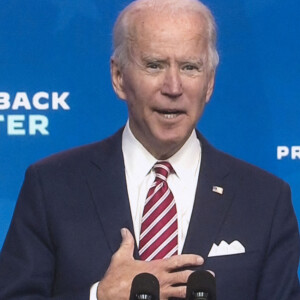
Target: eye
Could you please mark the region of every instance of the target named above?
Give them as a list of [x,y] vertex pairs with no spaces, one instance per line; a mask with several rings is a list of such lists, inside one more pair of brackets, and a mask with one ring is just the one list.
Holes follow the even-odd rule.
[[148,65],[146,66],[148,69],[157,70],[162,68],[161,64],[156,62],[151,62],[146,64]]
[[198,71],[199,69],[199,67],[195,65],[189,64],[185,65],[183,67],[184,72],[185,71]]
[[203,65],[201,63],[193,62],[185,62],[187,63],[183,63],[181,67],[181,72],[186,75],[189,76],[197,76],[201,74],[203,70]]

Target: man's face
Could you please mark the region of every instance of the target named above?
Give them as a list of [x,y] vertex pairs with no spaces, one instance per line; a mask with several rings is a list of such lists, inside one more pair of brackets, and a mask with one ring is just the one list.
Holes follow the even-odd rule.
[[134,39],[131,43],[131,53],[128,64],[121,70],[116,62],[112,60],[112,76],[114,89],[120,98],[128,102],[129,122],[130,128],[134,135],[152,155],[159,159],[166,159],[179,150],[188,138],[195,127],[212,92],[214,83],[214,73],[208,71],[207,54],[207,42],[205,38],[205,23],[199,15],[191,14],[171,17],[161,14],[147,13],[136,17],[133,35]]

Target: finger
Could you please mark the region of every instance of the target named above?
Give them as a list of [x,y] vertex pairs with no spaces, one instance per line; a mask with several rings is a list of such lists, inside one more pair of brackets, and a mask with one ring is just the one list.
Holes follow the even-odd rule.
[[121,231],[122,241],[119,249],[118,252],[126,256],[130,256],[133,257],[134,245],[134,239],[132,235],[128,229],[126,228],[122,228]]
[[181,255],[173,256],[165,260],[163,260],[164,265],[165,263],[165,268],[169,271],[170,271],[182,268],[183,267],[194,266],[198,266],[203,264],[204,263],[204,259],[201,256],[192,254],[183,254],[185,255]]
[[171,286],[165,289],[165,290],[161,292],[161,300],[163,299],[167,299],[171,297],[180,298],[185,298],[186,296],[186,286],[182,286],[174,287]]
[[187,283],[189,276],[194,272],[190,270],[184,270],[184,271],[169,273],[168,280],[168,282],[170,285],[183,284]]

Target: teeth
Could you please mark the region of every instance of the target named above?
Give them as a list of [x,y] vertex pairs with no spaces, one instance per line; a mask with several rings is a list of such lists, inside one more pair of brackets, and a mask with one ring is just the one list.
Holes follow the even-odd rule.
[[164,117],[168,119],[171,119],[176,117],[178,115],[174,113],[170,113],[168,114],[164,114]]

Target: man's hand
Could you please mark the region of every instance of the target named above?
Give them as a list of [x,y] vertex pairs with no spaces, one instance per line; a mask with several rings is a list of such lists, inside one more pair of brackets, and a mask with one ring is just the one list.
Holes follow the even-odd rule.
[[104,278],[99,283],[97,291],[97,298],[100,300],[128,300],[130,295],[130,290],[133,278],[137,275],[144,272],[150,273],[154,275],[158,278],[160,285],[160,299],[164,300],[170,297],[175,297],[184,298],[186,294],[186,286],[179,286],[175,287],[172,285],[186,283],[189,276],[192,272],[191,270],[178,271],[179,268],[185,267],[202,265],[204,261],[202,257],[197,255],[189,254],[174,256],[170,258],[161,260],[155,260],[148,262],[136,260],[133,257],[134,245],[134,239],[128,229],[124,228],[121,230],[122,240],[121,245],[117,252],[112,256],[111,262],[109,267],[105,274]]

